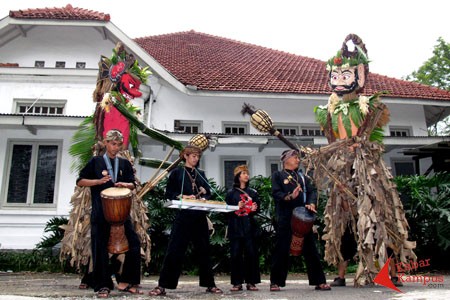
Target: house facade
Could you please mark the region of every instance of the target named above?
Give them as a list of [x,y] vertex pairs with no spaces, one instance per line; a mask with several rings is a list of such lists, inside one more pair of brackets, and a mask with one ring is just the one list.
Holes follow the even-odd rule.
[[[327,103],[329,93],[324,62],[309,58],[192,31],[136,39],[132,40],[111,22],[109,15],[69,6],[61,8],[29,9],[12,12],[0,22],[0,118],[0,249],[31,249],[41,239],[46,222],[54,216],[67,216],[77,175],[70,171],[72,159],[68,152],[71,138],[77,127],[85,117],[92,114],[94,107],[92,96],[96,82],[100,55],[109,56],[116,43],[120,40],[143,66],[149,66],[153,74],[149,81],[150,95],[134,101],[144,110],[143,119],[147,126],[160,130],[176,140],[187,142],[195,132],[211,133],[211,145],[201,158],[200,167],[221,186],[229,186],[234,165],[247,163],[251,174],[268,176],[279,167],[279,157],[285,146],[274,137],[260,134],[250,125],[249,117],[239,114],[243,103],[248,103],[269,113],[278,129],[296,144],[318,147],[327,143],[313,114],[313,107]],[[391,120],[386,129],[386,153],[384,157],[394,175],[426,171],[431,163],[425,159],[417,163],[402,154],[401,150],[436,143],[450,138],[427,136],[427,126],[450,113],[450,92],[371,73],[364,92],[367,96],[383,89],[391,93],[382,99],[388,106],[391,113]],[[140,143],[143,157],[163,159],[169,148],[140,134]],[[136,164],[137,176],[144,182],[150,178],[155,170]]]

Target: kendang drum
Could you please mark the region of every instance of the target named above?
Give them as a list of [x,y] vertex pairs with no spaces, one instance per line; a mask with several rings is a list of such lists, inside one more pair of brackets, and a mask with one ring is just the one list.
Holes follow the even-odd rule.
[[101,193],[102,205],[105,218],[111,225],[110,234],[108,245],[108,252],[112,254],[120,254],[128,251],[129,247],[128,241],[125,235],[125,229],[123,225],[127,218],[130,212],[132,200],[131,196],[132,194],[130,189],[126,188],[111,187],[102,191]]
[[293,211],[291,222],[291,226],[293,233],[290,248],[290,254],[294,256],[298,256],[302,254],[303,245],[304,241],[304,236],[309,233],[312,228],[314,222],[316,218],[316,214],[311,211],[302,206],[303,207],[296,207]]

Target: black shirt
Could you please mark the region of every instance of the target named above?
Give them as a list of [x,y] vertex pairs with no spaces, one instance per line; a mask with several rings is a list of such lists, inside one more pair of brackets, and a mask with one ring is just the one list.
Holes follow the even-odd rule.
[[[247,193],[252,199],[252,203],[257,203],[258,208],[256,212],[251,212],[247,215],[239,216],[234,212],[231,212],[226,215],[229,217],[228,228],[228,238],[242,238],[253,237],[259,235],[260,233],[259,229],[254,219],[254,215],[256,215],[260,208],[260,204],[257,192],[253,189],[248,187],[242,190]],[[231,188],[228,192],[226,196],[226,200],[227,204],[232,205],[237,205],[241,200],[241,195],[245,193],[235,188]]]

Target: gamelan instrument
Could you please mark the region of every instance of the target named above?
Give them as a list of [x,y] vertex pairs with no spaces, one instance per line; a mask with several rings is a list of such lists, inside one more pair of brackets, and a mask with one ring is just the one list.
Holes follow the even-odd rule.
[[294,256],[298,256],[302,254],[303,245],[304,241],[304,236],[310,232],[315,221],[316,217],[315,213],[309,210],[303,206],[299,207],[296,207],[293,211],[291,222],[291,227],[293,232],[292,237],[290,248],[290,254]]
[[125,235],[125,229],[123,225],[129,215],[132,202],[132,195],[131,190],[127,188],[112,187],[106,189],[101,192],[102,205],[105,219],[111,224],[110,235],[108,245],[108,252],[112,254],[120,254],[128,251],[129,247],[128,241]]

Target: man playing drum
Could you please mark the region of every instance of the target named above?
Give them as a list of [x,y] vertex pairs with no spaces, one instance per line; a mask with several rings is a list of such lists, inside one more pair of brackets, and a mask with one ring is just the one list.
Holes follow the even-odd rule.
[[[117,157],[118,152],[122,149],[123,141],[123,134],[118,130],[113,129],[107,132],[104,142],[106,148],[106,152],[104,156],[94,156],[80,172],[77,182],[78,186],[90,187],[92,200],[91,229],[91,241],[93,265],[93,285],[98,297],[106,298],[114,287],[111,277],[112,273],[109,263],[108,244],[111,225],[105,220],[100,193],[107,188],[116,187],[134,189],[135,178],[131,164],[128,160]],[[125,235],[128,241],[129,249],[126,253],[121,275],[116,274],[119,283],[118,288],[119,291],[142,294],[142,291],[137,290],[134,286],[140,284],[140,265],[141,261],[140,254],[140,242],[128,215],[124,224],[125,230]]]
[[[206,211],[183,209],[179,210],[173,224],[168,246],[158,284],[150,293],[151,296],[161,296],[166,294],[165,289],[176,289],[181,271],[184,256],[190,241],[193,243],[195,254],[199,261],[199,272],[200,286],[207,287],[206,292],[217,294],[223,293],[220,289],[216,287],[213,274],[210,253],[210,248],[209,235]],[[185,162],[185,166],[179,167],[173,170],[170,175],[168,181],[165,195],[168,200],[193,200],[201,198],[208,200],[210,197],[210,189],[204,172],[196,168],[201,153],[201,149],[195,146],[188,145],[181,151],[180,155]]]
[[[270,291],[280,291],[280,287],[284,287],[288,273],[289,263],[289,256],[292,237],[291,221],[293,210],[297,207],[304,206],[312,212],[316,212],[315,208],[317,198],[316,190],[307,177],[299,175],[298,168],[300,163],[298,150],[285,150],[281,156],[282,170],[272,173],[272,195],[274,199],[278,222],[277,223],[276,237],[271,270],[271,279]],[[326,285],[326,280],[315,243],[312,230],[304,236],[304,242],[302,252],[304,256],[310,285],[315,285],[317,290],[331,290],[330,286]]]

